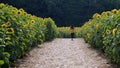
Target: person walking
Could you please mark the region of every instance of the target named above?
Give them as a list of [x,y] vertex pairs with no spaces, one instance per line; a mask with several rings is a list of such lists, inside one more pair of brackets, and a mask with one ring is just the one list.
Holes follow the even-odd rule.
[[73,25],[71,26],[70,27],[71,39],[73,42],[74,34],[75,34],[74,30],[74,26]]

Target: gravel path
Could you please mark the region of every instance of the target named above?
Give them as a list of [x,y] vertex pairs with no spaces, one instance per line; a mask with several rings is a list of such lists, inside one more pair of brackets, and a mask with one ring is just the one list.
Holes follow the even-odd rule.
[[32,50],[27,57],[26,57],[20,61],[20,64],[18,68],[112,68],[111,66],[99,51],[92,49],[89,45],[85,43],[83,39],[74,39],[74,41],[70,41],[72,40],[68,38],[68,39],[61,38],[61,39],[58,38],[54,40],[54,41],[42,44],[43,45],[40,45]]

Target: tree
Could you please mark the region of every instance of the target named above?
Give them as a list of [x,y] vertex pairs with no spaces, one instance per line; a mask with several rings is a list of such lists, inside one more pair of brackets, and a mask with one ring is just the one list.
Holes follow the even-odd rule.
[[68,26],[72,24],[75,26],[79,26],[83,25],[85,21],[86,21],[90,18],[91,18],[92,15],[97,12],[100,13],[104,11],[106,11],[111,10],[115,8],[119,9],[120,7],[120,0],[101,0],[103,1],[99,0],[4,0],[0,1],[1,2],[10,4],[18,8],[22,8],[26,10],[28,13],[33,14],[37,16],[44,17],[49,17],[53,18],[58,26]]

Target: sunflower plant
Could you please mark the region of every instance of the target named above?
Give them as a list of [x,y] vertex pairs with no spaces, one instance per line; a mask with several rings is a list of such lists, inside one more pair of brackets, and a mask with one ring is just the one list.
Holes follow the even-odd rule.
[[[15,63],[18,57],[19,58],[20,58],[24,56],[27,52],[31,50],[31,48],[46,41],[47,41],[47,37],[48,37],[50,41],[51,40],[55,38],[57,34],[57,29],[56,29],[57,27],[54,22],[51,18],[42,18],[29,14],[23,9],[22,8],[18,9],[10,5],[5,4],[1,3],[0,4],[0,68],[2,67],[3,68],[9,68],[10,66],[11,65]],[[4,45],[4,47],[1,47],[1,45]],[[47,33],[48,31],[49,35]],[[46,37],[44,36],[48,36]]]
[[119,55],[120,51],[120,38],[119,40],[120,36],[120,10],[114,9],[110,11],[102,12],[100,15],[99,13],[95,13],[92,18],[81,27],[82,30],[80,32],[81,36],[85,39],[85,41],[91,44],[91,46],[96,47],[100,49],[104,52],[105,52],[106,57],[108,57],[112,63],[113,62],[117,64],[120,64],[120,53]]

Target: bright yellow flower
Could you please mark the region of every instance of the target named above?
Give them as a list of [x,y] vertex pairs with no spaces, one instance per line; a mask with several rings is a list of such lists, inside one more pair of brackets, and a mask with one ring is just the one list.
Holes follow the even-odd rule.
[[118,14],[118,10],[117,9],[113,9],[112,12],[114,14]]
[[24,11],[24,15],[27,15],[26,11],[25,13]]
[[110,34],[110,30],[106,29],[106,34]]
[[115,28],[112,30],[112,34],[114,37],[117,30],[117,28]]
[[108,16],[112,13],[109,11],[106,12]]
[[96,12],[93,16],[93,18],[99,18],[97,19],[101,18],[101,15],[97,13]]
[[28,17],[31,17],[31,14],[27,14]]
[[107,13],[106,12],[102,12],[101,16],[102,15],[106,15]]
[[100,15],[107,17],[108,19],[109,13],[108,12],[104,12]]
[[7,30],[7,34],[13,34],[14,33],[14,29],[12,28],[8,28]]
[[30,23],[33,24],[35,23],[35,20],[31,20]]
[[26,28],[28,26],[24,24],[24,25],[21,26],[24,28]]
[[19,10],[17,12],[17,14],[21,15],[19,14],[23,13]]
[[5,4],[1,3],[0,5],[0,9],[4,8],[5,6]]
[[98,13],[93,14],[93,18],[96,18],[96,14],[97,14]]
[[18,9],[22,12],[24,12],[24,10],[22,8]]
[[6,28],[8,26],[6,24],[2,24],[1,26],[2,28]]
[[91,20],[89,20],[88,23],[90,26],[92,24]]
[[10,11],[14,14],[17,14],[18,10],[17,8],[14,8]]
[[101,16],[99,13],[97,16],[98,19],[102,17]]
[[17,11],[18,9],[14,7],[13,10]]
[[7,27],[10,27],[12,25],[10,24],[12,23],[8,22],[6,23]]
[[10,11],[14,14],[17,12],[14,10]]

